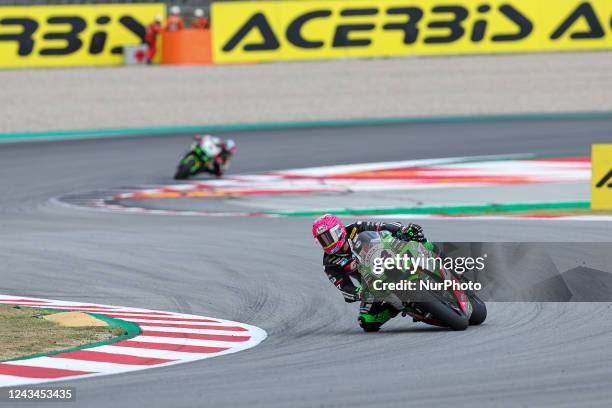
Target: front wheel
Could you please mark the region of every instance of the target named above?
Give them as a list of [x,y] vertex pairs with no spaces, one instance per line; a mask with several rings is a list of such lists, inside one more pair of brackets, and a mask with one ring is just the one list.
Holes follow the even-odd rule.
[[177,180],[183,180],[188,178],[192,174],[193,170],[196,166],[196,160],[191,156],[184,159],[180,162],[175,174],[174,178]]
[[456,331],[461,331],[466,329],[469,324],[469,319],[465,314],[446,302],[437,298],[436,296],[428,292],[425,292],[428,301],[422,302],[417,302],[416,304],[417,308],[426,314],[431,315],[431,318],[439,323],[439,325],[449,328]]

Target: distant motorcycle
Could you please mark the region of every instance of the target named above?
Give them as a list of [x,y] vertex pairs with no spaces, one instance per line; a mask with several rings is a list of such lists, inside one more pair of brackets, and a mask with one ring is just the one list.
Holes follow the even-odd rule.
[[178,165],[174,178],[178,180],[183,180],[202,172],[206,172],[219,177],[223,174],[223,170],[225,161],[221,155],[222,150],[212,137],[196,137],[196,140],[192,143],[187,151],[183,155]]
[[[396,239],[386,231],[375,232],[366,231],[361,233],[353,240],[349,241],[357,260],[359,273],[362,278],[365,295],[376,292],[376,299],[389,303],[405,315],[411,316],[414,320],[437,326],[446,327],[456,330],[464,330],[470,325],[479,325],[486,319],[487,311],[485,303],[471,290],[456,288],[469,286],[469,281],[462,276],[448,269],[433,264],[428,270],[423,266],[414,267],[416,273],[412,273],[407,270],[393,269],[382,272],[374,268],[375,259],[386,259],[405,255],[415,258],[436,258],[434,247],[431,243],[407,242]],[[414,287],[427,288],[413,291],[381,291],[381,282],[401,282],[414,281]],[[365,331],[377,331],[380,326],[375,324],[364,326]],[[458,283],[451,288],[444,288],[444,282]],[[421,280],[423,284],[416,285]]]

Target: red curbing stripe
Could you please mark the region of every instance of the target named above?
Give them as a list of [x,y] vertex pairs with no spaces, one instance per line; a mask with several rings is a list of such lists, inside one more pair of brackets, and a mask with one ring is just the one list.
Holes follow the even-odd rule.
[[0,301],[0,304],[22,305],[30,307],[38,307],[55,308],[59,310],[78,311],[89,311],[104,314],[110,313],[136,315],[145,315],[166,316],[170,317],[174,314],[166,312],[160,312],[150,311],[146,312],[140,311],[132,311],[117,309],[113,309],[108,307],[88,305],[64,305],[50,304],[36,303],[38,304],[30,303],[26,304],[18,302],[19,303],[7,303]]
[[[136,312],[119,310],[105,309],[96,309],[81,307],[76,308],[72,307],[64,306],[51,306],[60,310],[75,311],[85,311],[89,312],[102,314],[106,315],[110,313],[130,315],[130,316],[135,318],[141,315],[147,316],[150,315],[161,316],[165,316],[172,317],[173,315],[169,313],[153,312]],[[46,305],[45,305],[45,307],[51,307]]]
[[166,343],[159,343],[127,340],[126,340],[117,343],[113,343],[112,346],[129,347],[133,348],[161,350],[182,352],[191,353],[215,353],[227,350],[229,348],[221,347],[197,346]]
[[136,365],[156,365],[175,361],[177,360],[143,357],[103,352],[88,350],[78,350],[70,352],[47,356],[53,358],[57,358],[81,360],[119,364]]
[[555,214],[556,215],[545,214],[530,214],[528,215],[510,215],[507,217],[514,218],[537,218],[535,219],[542,218],[547,218],[545,219],[552,218],[562,218],[570,215],[561,215]]
[[234,336],[228,335],[206,334],[185,333],[177,332],[168,332],[148,330],[143,330],[141,333],[142,336],[167,337],[172,338],[181,338],[203,340],[227,341],[230,342],[242,342],[250,340],[250,336]]
[[5,363],[0,363],[0,375],[9,375],[30,378],[58,378],[89,374],[94,374],[93,372],[89,372],[52,368],[16,365]]
[[[218,321],[211,319],[199,319],[185,318],[181,318],[170,316],[165,317],[163,316],[136,316],[121,314],[115,314],[103,313],[106,315],[112,317],[124,319],[129,321],[131,317],[131,319],[154,320],[173,321],[196,322],[202,322],[219,323]],[[138,322],[141,324],[143,322]]]
[[143,322],[138,322],[140,326],[157,327],[171,327],[176,328],[199,329],[215,330],[226,331],[249,331],[243,327],[237,326],[228,326],[206,325],[189,324],[173,323],[165,323]]
[[537,158],[531,159],[528,161],[549,162],[569,162],[586,163],[590,163],[591,161],[591,157],[559,157],[555,158]]

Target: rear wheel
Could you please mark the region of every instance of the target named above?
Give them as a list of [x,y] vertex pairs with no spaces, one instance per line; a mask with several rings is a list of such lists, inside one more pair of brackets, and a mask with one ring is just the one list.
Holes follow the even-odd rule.
[[[469,320],[469,325],[479,325],[484,322],[487,316],[487,309],[485,304],[473,291],[469,290],[465,292],[469,299],[470,303],[472,307],[472,313]],[[460,276],[459,278],[461,282],[469,283],[471,281],[464,276]]]
[[479,325],[484,322],[487,316],[487,309],[485,303],[479,298],[473,294],[468,294],[469,299],[472,306],[472,313],[469,320],[469,325]]
[[222,177],[223,175],[223,170],[220,164],[218,163],[214,163],[213,170],[213,174],[218,178]]

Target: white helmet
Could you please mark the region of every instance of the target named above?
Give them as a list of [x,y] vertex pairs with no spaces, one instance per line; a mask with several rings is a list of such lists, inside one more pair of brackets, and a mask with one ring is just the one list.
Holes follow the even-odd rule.
[[180,14],[180,7],[176,5],[170,7],[170,12],[172,15],[176,15]]
[[204,11],[200,8],[196,8],[194,11],[195,18],[196,17],[203,17],[204,15]]
[[162,17],[161,15],[157,15],[155,18],[155,21],[159,23],[163,22],[162,21]]

